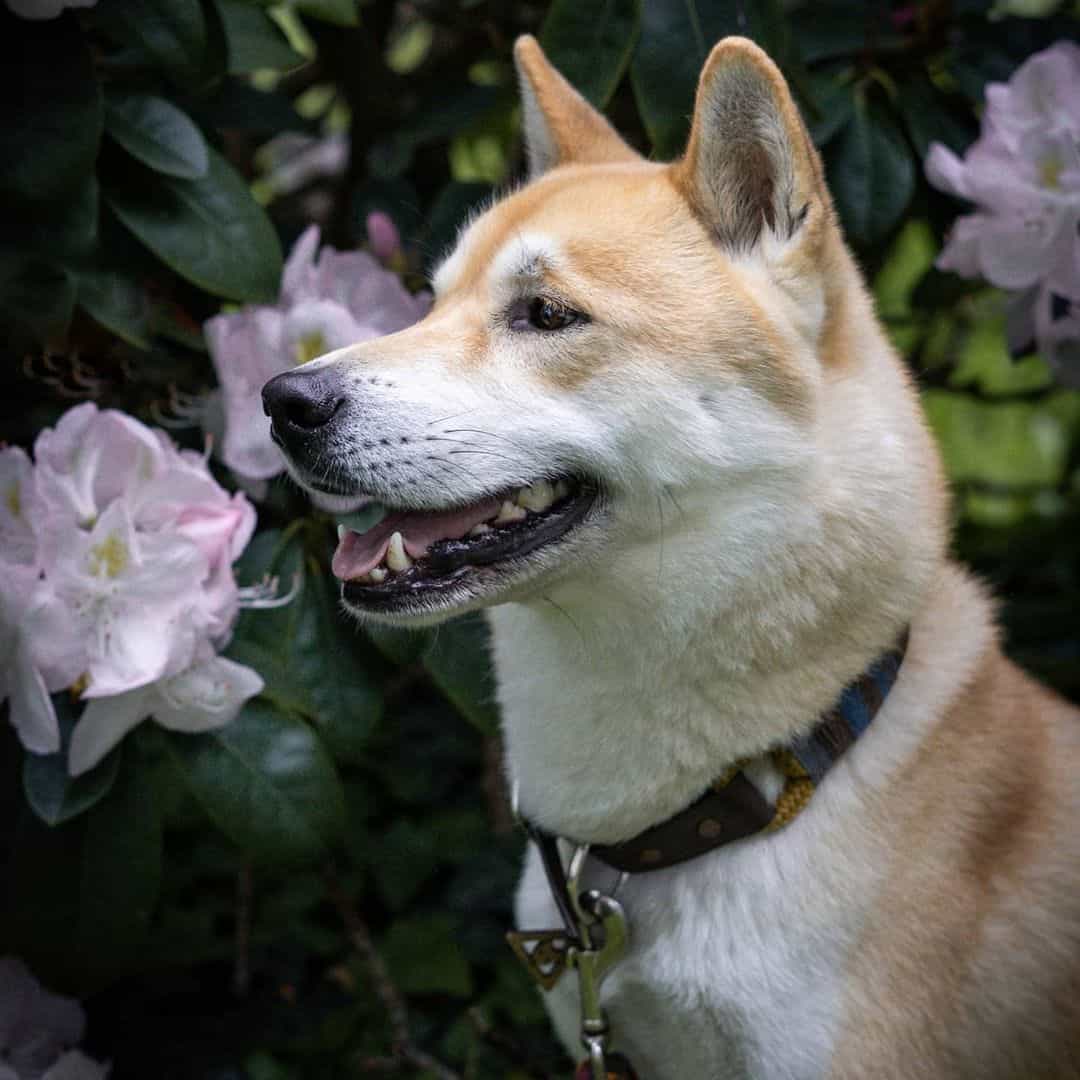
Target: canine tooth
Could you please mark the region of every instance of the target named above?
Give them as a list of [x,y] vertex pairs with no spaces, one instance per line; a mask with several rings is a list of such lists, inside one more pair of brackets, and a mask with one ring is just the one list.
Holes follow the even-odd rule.
[[339,542],[343,540],[348,531],[347,527],[342,524],[338,524],[337,529],[337,535]]
[[556,500],[566,497],[570,492],[569,484],[564,479],[559,479],[554,486],[554,495]]
[[508,500],[504,500],[501,505],[497,515],[493,520],[494,525],[502,525],[516,522],[526,519],[527,513],[524,508],[513,503]]
[[476,537],[484,535],[491,532],[492,530],[491,526],[485,523],[480,523],[470,528],[468,535]]
[[403,538],[399,530],[391,535],[386,555],[386,563],[389,569],[396,573],[407,569],[413,565],[412,561],[405,551],[403,543]]
[[516,497],[516,502],[528,510],[539,512],[547,509],[554,502],[556,495],[553,487],[547,480],[540,480],[527,487],[520,489]]
[[380,584],[385,581],[388,575],[388,571],[381,566],[377,566],[370,571],[366,576],[372,584]]

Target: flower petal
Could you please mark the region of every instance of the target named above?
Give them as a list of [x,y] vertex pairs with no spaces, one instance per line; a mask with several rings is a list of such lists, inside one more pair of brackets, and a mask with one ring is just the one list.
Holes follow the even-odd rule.
[[56,712],[43,677],[23,646],[16,653],[12,660],[12,670],[10,676],[10,719],[23,746],[32,753],[41,754],[55,753],[60,747],[60,736]]
[[159,724],[171,730],[195,733],[223,727],[235,717],[244,703],[263,689],[264,681],[254,670],[223,657],[216,656],[164,682],[159,690],[159,702],[155,708],[154,717]]
[[69,749],[68,766],[70,775],[78,776],[92,768],[132,730],[151,713],[154,699],[153,687],[144,687],[132,691],[89,701],[73,730]]

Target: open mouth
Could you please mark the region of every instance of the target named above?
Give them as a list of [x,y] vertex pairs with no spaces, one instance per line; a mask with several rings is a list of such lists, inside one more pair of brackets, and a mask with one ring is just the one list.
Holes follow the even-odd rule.
[[415,600],[430,610],[432,600],[451,601],[470,585],[494,584],[502,573],[516,569],[527,556],[562,539],[585,515],[596,498],[597,488],[580,480],[565,478],[554,481],[544,480],[460,507],[439,510],[394,512],[363,533],[342,529],[332,565],[333,572],[344,583],[343,594],[348,604],[363,610],[388,612],[412,606]]

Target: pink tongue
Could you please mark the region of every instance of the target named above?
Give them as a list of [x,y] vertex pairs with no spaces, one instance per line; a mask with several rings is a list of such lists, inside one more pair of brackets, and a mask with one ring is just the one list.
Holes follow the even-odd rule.
[[379,564],[386,553],[391,535],[396,531],[401,531],[406,552],[415,559],[423,556],[431,545],[440,540],[461,538],[475,525],[485,521],[497,514],[501,501],[497,497],[461,509],[442,512],[403,512],[390,515],[364,533],[347,532],[340,542],[332,561],[332,572],[341,580],[346,581],[362,576]]

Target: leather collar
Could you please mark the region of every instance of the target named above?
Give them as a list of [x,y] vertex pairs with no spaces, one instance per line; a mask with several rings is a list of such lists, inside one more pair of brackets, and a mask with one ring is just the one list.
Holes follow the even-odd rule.
[[[846,687],[835,704],[809,733],[785,747],[772,751],[770,757],[786,780],[776,804],[771,806],[742,770],[746,762],[737,763],[716,779],[696,801],[670,818],[619,844],[589,846],[590,854],[619,872],[638,873],[664,869],[697,857],[722,846],[762,832],[773,831],[792,821],[806,805],[824,776],[867,729],[894,685],[906,652],[908,636],[906,629],[895,646],[879,656],[863,674]],[[529,831],[538,842],[544,833],[532,826]]]

